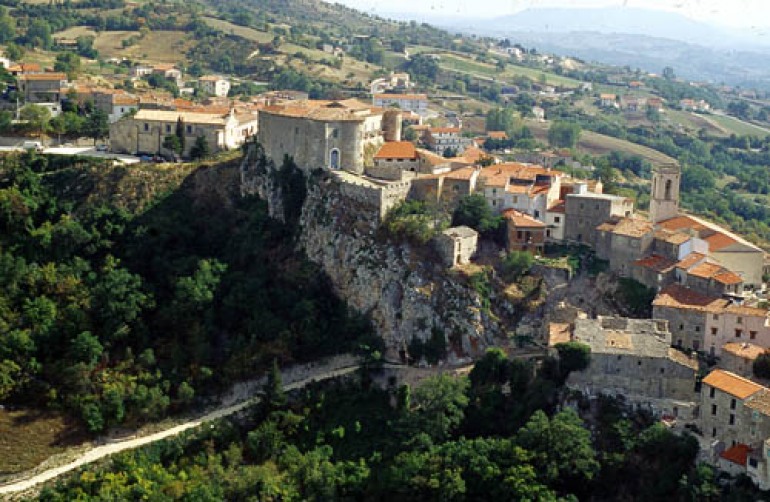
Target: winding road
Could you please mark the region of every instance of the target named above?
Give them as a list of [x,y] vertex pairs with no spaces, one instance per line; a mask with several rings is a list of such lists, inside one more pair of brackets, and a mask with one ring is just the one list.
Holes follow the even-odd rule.
[[[173,436],[211,421],[235,414],[259,402],[260,398],[256,395],[236,404],[225,405],[199,417],[191,419],[184,423],[159,432],[136,438],[99,446],[87,451],[75,460],[65,465],[49,469],[25,479],[16,481],[0,486],[0,496],[21,492],[34,488],[36,485],[50,481],[62,475],[87,464],[97,461],[113,454],[143,446]],[[319,367],[317,373],[283,386],[286,391],[299,389],[313,382],[330,379],[349,374],[360,368],[360,363],[356,365],[332,369]]]

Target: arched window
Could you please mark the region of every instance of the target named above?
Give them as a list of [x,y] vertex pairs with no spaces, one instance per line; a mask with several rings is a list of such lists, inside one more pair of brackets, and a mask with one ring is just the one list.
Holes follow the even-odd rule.
[[671,200],[672,198],[672,179],[671,181],[670,179],[666,181],[665,186],[665,194],[664,198],[667,200]]
[[335,148],[330,151],[330,155],[329,166],[332,169],[339,169],[340,167],[340,150]]

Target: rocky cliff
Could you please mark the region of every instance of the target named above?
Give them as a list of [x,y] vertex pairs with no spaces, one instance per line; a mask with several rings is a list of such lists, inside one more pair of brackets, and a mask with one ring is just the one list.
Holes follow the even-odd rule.
[[[416,248],[388,240],[381,231],[377,196],[366,197],[362,188],[332,173],[320,172],[307,176],[307,189],[299,220],[298,243],[309,259],[319,264],[329,276],[337,294],[353,308],[371,317],[377,331],[385,341],[389,358],[401,357],[414,336],[426,342],[435,331],[445,335],[450,359],[480,355],[489,345],[501,343],[509,329],[503,319],[515,317],[516,307],[500,298],[485,297],[472,287],[462,271],[445,270],[430,247]],[[269,202],[271,215],[283,219],[286,193],[277,178],[275,169],[251,155],[242,166],[242,192],[255,193]]]

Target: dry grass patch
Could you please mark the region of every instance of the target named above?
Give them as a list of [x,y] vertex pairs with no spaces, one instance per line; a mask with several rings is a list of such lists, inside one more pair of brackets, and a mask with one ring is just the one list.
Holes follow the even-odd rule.
[[0,410],[0,476],[5,476],[31,469],[38,465],[53,455],[60,454],[70,447],[84,443],[88,439],[83,431],[66,419],[63,415],[51,412]]

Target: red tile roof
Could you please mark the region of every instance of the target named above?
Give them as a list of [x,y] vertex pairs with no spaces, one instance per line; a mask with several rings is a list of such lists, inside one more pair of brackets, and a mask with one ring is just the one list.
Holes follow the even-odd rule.
[[515,227],[528,228],[545,228],[545,224],[535,219],[528,215],[515,210],[516,209],[506,209],[502,214],[505,219],[513,222]]
[[503,140],[504,140],[508,139],[507,133],[504,131],[489,131],[488,133],[487,131],[487,136],[492,139]]
[[744,399],[764,389],[761,385],[733,373],[727,371],[716,369],[711,372],[703,379],[703,383],[734,396],[740,399]]
[[681,261],[676,264],[677,268],[687,270],[698,264],[702,261],[706,259],[706,256],[700,253],[694,252],[684,257]]
[[417,152],[414,144],[408,141],[401,141],[397,142],[385,142],[374,157],[376,159],[402,159],[417,160]]
[[706,279],[712,279],[720,283],[729,285],[742,283],[743,279],[737,274],[717,264],[713,263],[704,262],[688,270],[688,275],[690,275]]
[[558,213],[564,214],[566,211],[566,206],[564,201],[563,200],[559,200],[547,210],[547,212]]
[[634,261],[634,265],[641,267],[650,269],[660,273],[668,272],[674,267],[675,263],[674,261],[662,256],[655,255],[654,255]]
[[728,306],[730,302],[722,298],[706,296],[686,287],[676,284],[672,284],[660,291],[653,302],[653,306],[677,308],[710,312],[720,312]]
[[751,448],[747,445],[738,443],[734,446],[724,451],[720,455],[720,457],[728,461],[745,467],[747,463],[748,454],[751,452]]
[[67,77],[65,73],[55,72],[51,72],[49,73],[45,73],[25,74],[20,76],[20,80],[49,81],[56,81],[67,80]]

